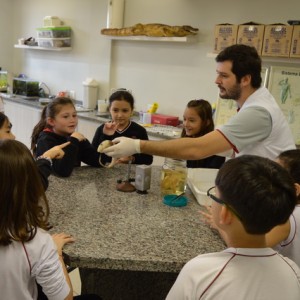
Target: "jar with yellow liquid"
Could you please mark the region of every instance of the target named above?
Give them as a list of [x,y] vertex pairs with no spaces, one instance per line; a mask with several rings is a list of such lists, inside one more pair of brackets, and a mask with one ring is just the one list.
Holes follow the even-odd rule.
[[162,197],[169,195],[179,195],[185,192],[186,187],[187,175],[186,161],[185,160],[166,158],[161,172],[161,181],[160,185]]

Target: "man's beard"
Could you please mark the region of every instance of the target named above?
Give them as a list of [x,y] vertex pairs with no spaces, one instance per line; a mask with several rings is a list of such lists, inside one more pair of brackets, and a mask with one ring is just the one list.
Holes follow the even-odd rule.
[[221,96],[221,93],[219,94],[220,98],[224,99],[228,99],[237,100],[240,98],[241,94],[241,89],[239,85],[237,83],[235,86],[230,89],[227,90],[226,94],[222,94]]

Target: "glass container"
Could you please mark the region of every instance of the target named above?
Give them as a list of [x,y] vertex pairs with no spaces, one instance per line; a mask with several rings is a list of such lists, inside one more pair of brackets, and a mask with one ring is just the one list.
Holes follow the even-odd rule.
[[177,159],[166,158],[163,167],[162,165],[161,178],[161,182],[160,184],[162,198],[163,197],[167,195],[178,195],[185,192],[186,187],[187,175],[186,161]]

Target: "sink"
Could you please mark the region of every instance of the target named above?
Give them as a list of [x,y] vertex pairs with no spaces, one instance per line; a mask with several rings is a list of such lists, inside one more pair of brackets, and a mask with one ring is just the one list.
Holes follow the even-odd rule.
[[[98,112],[95,113],[95,114],[97,117],[109,120],[111,120],[111,116],[109,112],[102,113]],[[131,120],[137,122],[139,121],[139,117],[137,115],[133,115],[131,118]]]
[[108,112],[103,113],[97,112],[96,113],[95,112],[96,116],[108,118],[110,117],[110,113]]
[[106,119],[111,119],[110,113],[108,112],[102,113],[98,112],[97,111],[95,115],[98,117],[100,117]]

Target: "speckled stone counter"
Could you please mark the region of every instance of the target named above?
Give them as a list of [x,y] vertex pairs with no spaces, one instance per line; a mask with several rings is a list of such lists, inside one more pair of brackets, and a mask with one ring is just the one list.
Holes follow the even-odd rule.
[[[165,298],[183,265],[198,254],[223,250],[225,246],[217,234],[200,220],[199,212],[202,208],[196,201],[193,195],[188,194],[188,206],[180,208],[169,207],[163,204],[160,194],[160,167],[152,167],[151,187],[146,196],[135,192],[129,193],[120,192],[116,190],[116,180],[127,178],[127,165],[118,165],[110,169],[85,167],[76,168],[70,178],[60,178],[50,175],[50,182],[47,194],[50,206],[50,221],[53,226],[52,232],[64,231],[75,236],[76,242],[65,247],[64,251],[67,255],[70,265],[80,268],[83,292],[100,294],[104,300],[160,300]],[[131,177],[135,176],[135,166],[132,166]]]
[[[147,194],[125,193],[116,190],[116,179],[126,179],[127,166],[120,165],[110,169],[85,167],[76,168],[70,178],[60,178],[51,176],[47,195],[50,203],[51,215],[50,221],[56,232],[64,231],[75,236],[77,242],[66,247],[65,251],[69,256],[71,265],[86,268],[162,272],[178,272],[187,261],[199,254],[222,250],[225,246],[218,235],[213,232],[200,219],[199,211],[201,207],[190,194],[187,207],[177,208],[164,205],[160,196],[159,182],[160,178],[160,168],[152,166],[152,176],[151,187]],[[136,167],[132,166],[132,178]]]

